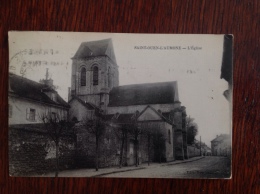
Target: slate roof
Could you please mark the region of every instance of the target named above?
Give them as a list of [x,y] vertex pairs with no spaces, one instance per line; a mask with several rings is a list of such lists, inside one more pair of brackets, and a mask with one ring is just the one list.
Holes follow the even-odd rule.
[[162,116],[169,120],[170,120],[170,112],[162,112]]
[[113,48],[112,40],[110,39],[106,39],[102,40],[87,42],[82,42],[80,46],[72,59],[84,59],[88,57],[103,56],[108,56],[112,61],[116,62],[116,60]]
[[[119,114],[118,118],[116,119],[118,123],[131,123],[132,120],[131,119],[133,116],[133,114]],[[110,114],[106,115],[106,120],[112,120],[115,115],[116,114]]]
[[112,107],[119,106],[141,105],[156,104],[171,104],[175,102],[178,102],[178,93],[177,82],[175,81],[173,82],[162,82],[154,83],[138,84],[121,86],[115,87],[110,91],[109,96],[109,102],[108,106]]
[[141,111],[140,115],[137,117],[139,117],[149,108],[153,110],[160,118],[161,116],[161,119],[169,123],[170,124],[172,124],[172,121],[168,118],[164,116],[167,114],[169,114],[169,111],[168,113],[164,112],[166,113],[161,113],[154,109],[152,106],[148,105],[143,111]]
[[[19,133],[33,133],[44,134],[48,133],[46,129],[46,125],[42,123],[33,124],[29,123],[31,124],[11,124],[10,123],[9,128],[13,130],[18,130]],[[70,130],[70,128],[64,128],[62,131],[61,135],[63,136],[67,136],[71,137],[73,130]]]
[[[25,98],[52,105],[56,105],[66,107],[64,108],[69,108],[69,104],[63,100],[60,96],[55,90],[51,89],[47,86],[45,84],[39,83],[18,75],[11,73],[9,73],[9,84],[10,88],[9,91],[10,93],[22,98]],[[55,92],[57,96],[56,101],[54,101],[45,94],[44,91],[50,91]]]
[[[106,116],[106,120],[112,120],[117,116],[116,121],[119,123],[131,123],[132,121],[132,119],[134,115],[134,113],[130,113],[126,114],[118,114],[118,117],[116,114],[107,114]],[[166,117],[163,115],[169,115],[169,112],[160,114],[158,111],[157,111],[152,107],[148,105],[142,112],[141,110],[141,112],[138,117],[139,117],[149,108],[151,108],[154,112],[158,114],[159,118],[160,116],[162,120],[168,122],[170,124],[172,124],[172,121],[171,121]]]
[[69,102],[69,103],[74,100],[77,100],[79,102],[85,107],[89,110],[93,110],[97,108],[98,108],[98,107],[91,103],[85,102],[81,99],[78,97],[74,96]]
[[217,142],[222,141],[226,139],[230,139],[231,138],[230,135],[226,134],[222,134],[216,137],[216,138],[211,141],[212,142]]

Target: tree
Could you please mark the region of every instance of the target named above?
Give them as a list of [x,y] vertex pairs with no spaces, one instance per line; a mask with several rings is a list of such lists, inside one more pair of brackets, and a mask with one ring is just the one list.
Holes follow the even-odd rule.
[[82,121],[82,126],[91,134],[95,137],[95,168],[97,172],[99,168],[99,149],[100,139],[103,134],[104,134],[107,123],[106,124],[105,116],[100,108],[96,108],[95,111],[93,118],[86,118],[86,119]]
[[195,136],[197,135],[198,131],[198,125],[194,122],[194,118],[191,118],[190,116],[186,118],[187,135],[187,144],[189,145],[193,144],[195,140]]
[[135,156],[135,163],[136,167],[138,166],[139,162],[138,158],[139,148],[139,143],[138,141],[139,137],[142,133],[142,128],[139,126],[138,125],[137,119],[139,115],[139,113],[140,112],[136,111],[133,116],[132,116],[130,125],[130,129],[129,131],[132,136],[133,136],[134,140]]
[[50,138],[52,139],[55,144],[56,156],[55,176],[56,177],[58,177],[59,169],[59,145],[61,137],[65,133],[73,135],[73,132],[71,133],[70,129],[72,129],[74,124],[73,122],[69,122],[60,115],[62,114],[58,114],[53,112],[47,112],[49,113],[44,113],[40,115],[39,116],[40,120],[42,121],[44,125],[44,129],[47,133]]
[[124,147],[127,140],[127,136],[129,129],[128,130],[129,126],[128,124],[116,124],[117,123],[117,120],[113,120],[112,122],[116,123],[112,126],[114,130],[116,135],[121,142],[120,148],[119,163],[119,168],[121,168],[123,164],[123,161]]

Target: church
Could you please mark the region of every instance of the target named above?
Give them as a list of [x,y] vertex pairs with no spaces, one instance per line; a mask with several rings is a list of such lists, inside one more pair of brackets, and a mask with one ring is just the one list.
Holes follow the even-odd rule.
[[[177,81],[150,83],[127,85],[119,85],[119,72],[118,68],[120,64],[117,64],[113,46],[112,39],[101,40],[81,43],[81,44],[72,59],[71,87],[69,89],[69,103],[70,107],[69,114],[69,119],[76,119],[79,123],[93,119],[96,110],[100,110],[105,116],[107,123],[111,123],[106,129],[100,140],[99,153],[100,153],[99,164],[101,167],[118,165],[121,151],[124,165],[131,165],[149,162],[167,162],[175,160],[183,160],[188,158],[187,147],[186,116],[186,112],[185,107],[180,104],[178,93],[178,86]],[[80,166],[93,166],[95,155],[95,139],[85,132],[84,129],[79,129],[77,140],[77,153]],[[128,128],[135,127],[130,123],[134,123],[139,132],[136,136],[132,133],[126,134],[123,145],[122,139],[116,134],[113,125]]]

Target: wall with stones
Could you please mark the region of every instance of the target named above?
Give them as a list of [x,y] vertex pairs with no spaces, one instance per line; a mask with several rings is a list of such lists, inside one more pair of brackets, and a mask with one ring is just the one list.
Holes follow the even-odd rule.
[[[143,128],[142,134],[138,136],[139,148],[138,158],[139,164],[143,163],[148,162],[148,136],[145,132],[147,126],[151,132],[149,149],[150,155],[150,162],[166,162],[175,160],[173,145],[174,143],[174,132],[171,125],[165,122],[156,122],[148,125],[143,123],[139,125]],[[103,168],[104,167],[116,166],[119,165],[119,160],[121,148],[121,141],[116,134],[113,128],[107,127],[104,134],[100,137],[99,146],[100,149],[99,154],[99,167]],[[95,166],[96,143],[95,136],[82,127],[78,129],[77,136],[77,155],[76,164],[77,168],[94,168]],[[123,158],[123,165],[135,165],[135,155],[134,138],[132,133],[128,133],[127,138],[124,145]]]
[[[115,133],[113,128],[107,127],[106,131],[100,139],[99,144],[100,149],[99,154],[99,167],[101,168],[105,167],[118,166],[121,148],[121,141]],[[76,168],[95,168],[95,163],[96,143],[95,136],[84,129],[78,129],[77,138],[77,151]],[[150,162],[159,162],[159,156],[158,152],[162,152],[161,159],[162,162],[168,161],[172,161],[174,159],[172,150],[173,150],[172,146],[166,138],[166,133],[161,133],[158,129],[158,133],[160,132],[161,136],[160,135],[159,139],[156,144],[155,136],[151,135],[150,140],[150,149],[149,147],[150,155]],[[135,165],[135,155],[134,138],[132,134],[128,132],[127,139],[124,145],[123,156],[123,160],[122,162],[123,166],[128,165],[128,166]],[[138,142],[139,142],[138,163],[140,164],[148,162],[148,135],[144,133],[139,135]],[[166,123],[162,122],[158,124],[163,128]],[[171,139],[171,143],[173,143],[173,139]]]
[[187,146],[188,152],[188,157],[190,158],[198,156],[200,156],[200,149],[195,147],[196,146],[188,146],[190,145]]
[[139,124],[142,129],[143,126],[143,130],[144,130],[142,135],[140,135],[140,141],[139,139],[140,144],[141,160],[143,162],[148,162],[148,137],[147,130],[150,134],[150,144],[149,148],[150,156],[150,161],[153,162],[159,162],[161,156],[161,161],[164,162],[173,161],[175,158],[173,148],[174,141],[173,136],[174,138],[174,132],[172,129],[172,125],[171,125],[166,122],[160,121],[161,122],[156,121],[158,122],[149,122],[141,123]]
[[[14,128],[10,127],[9,130],[9,174],[12,176],[27,176],[41,174],[48,172],[54,171],[56,158],[55,151],[55,145],[48,135],[43,132],[32,130],[28,130],[24,128]],[[73,137],[67,136],[63,136],[61,139],[59,151],[60,153],[60,170],[65,169],[72,168],[74,165],[74,155],[75,157],[74,141]]]
[[[95,135],[90,133],[85,129],[83,128],[79,128],[77,134],[77,139],[76,162],[77,160],[76,167],[79,168],[94,168],[95,166],[96,143]],[[112,128],[107,127],[104,133],[100,138],[99,143],[99,167],[104,168],[102,167],[106,167],[115,166],[119,164],[120,142],[114,133]]]

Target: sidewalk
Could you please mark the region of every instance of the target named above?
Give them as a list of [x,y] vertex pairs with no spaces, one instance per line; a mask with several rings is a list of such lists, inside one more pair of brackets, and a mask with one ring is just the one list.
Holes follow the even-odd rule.
[[[144,163],[140,165],[137,167],[133,166],[129,166],[120,168],[118,167],[104,168],[100,168],[98,172],[94,169],[74,169],[62,171],[59,172],[59,177],[99,177],[110,174],[115,174],[121,172],[133,171],[143,169],[153,168],[157,168],[161,166],[177,165],[178,164],[191,162],[199,160],[205,157],[203,156],[198,156],[200,157],[196,157],[186,160],[179,160],[166,163],[150,163],[149,167],[147,163]],[[54,171],[53,173],[48,173],[41,176],[43,177],[54,177],[55,175]]]

